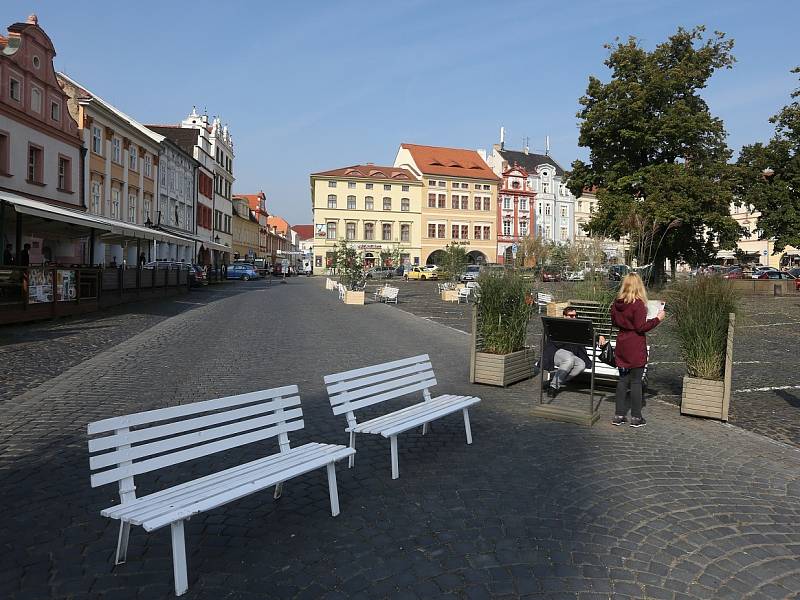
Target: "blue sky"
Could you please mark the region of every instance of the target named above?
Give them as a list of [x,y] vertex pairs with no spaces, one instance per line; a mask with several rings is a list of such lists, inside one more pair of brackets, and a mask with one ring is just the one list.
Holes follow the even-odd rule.
[[650,49],[681,26],[706,25],[709,31],[722,30],[736,41],[734,69],[716,73],[704,95],[714,114],[724,119],[732,149],[771,136],[768,118],[787,102],[798,79],[788,71],[800,63],[800,40],[795,27],[800,20],[800,2],[766,0],[756,3],[735,0],[650,2],[646,0],[513,1],[501,2],[458,0],[255,2],[166,1],[104,2],[47,0],[26,2],[13,0],[3,3],[4,25],[23,20],[34,11],[57,48],[56,66],[143,123],[177,123],[196,105],[229,123],[235,143],[235,193],[267,192],[269,209],[296,224],[311,222],[308,173],[359,163],[391,164],[400,142],[487,149],[498,140],[499,126],[507,128],[507,147],[520,148],[526,135],[534,151],[542,151],[546,134],[550,136],[552,155],[565,166],[588,152],[577,146],[578,122],[575,116],[590,73],[606,79],[604,43],[634,34]]

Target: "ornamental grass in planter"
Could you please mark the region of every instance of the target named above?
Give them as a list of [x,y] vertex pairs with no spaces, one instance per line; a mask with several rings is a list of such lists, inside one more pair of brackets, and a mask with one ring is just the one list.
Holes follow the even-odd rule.
[[511,270],[499,274],[486,273],[479,277],[480,292],[476,300],[473,318],[473,346],[471,370],[471,382],[503,386],[529,378],[533,375],[534,354],[532,349],[525,346],[528,324],[534,309],[534,304],[530,302],[529,284],[519,275]]
[[678,341],[681,356],[686,364],[687,374],[684,378],[681,408],[681,414],[690,414],[727,420],[730,397],[733,337],[733,329],[739,305],[739,297],[730,282],[718,277],[699,277],[693,280],[676,282],[667,293],[667,306],[671,315],[672,327]]

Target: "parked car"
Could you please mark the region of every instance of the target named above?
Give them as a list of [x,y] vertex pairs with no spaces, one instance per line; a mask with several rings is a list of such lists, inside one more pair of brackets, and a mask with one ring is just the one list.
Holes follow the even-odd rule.
[[259,278],[258,272],[253,265],[242,263],[230,265],[227,270],[227,279],[236,279],[246,281]]
[[789,270],[788,273],[794,277],[795,277],[795,287],[796,291],[800,291],[800,267],[796,267]]
[[393,278],[395,270],[391,267],[375,267],[368,270],[365,275],[365,279],[384,279]]
[[199,286],[204,286],[209,284],[207,273],[204,268],[198,265],[193,264],[189,266],[189,280],[190,286],[196,287]]
[[434,271],[430,270],[424,267],[415,266],[405,272],[404,277],[407,280],[438,280],[438,274]]
[[547,269],[543,269],[541,273],[541,277],[543,282],[560,282],[562,279],[560,272],[553,270]]
[[738,266],[735,266],[728,269],[723,275],[723,279],[741,279],[745,276],[742,268]]
[[394,276],[401,277],[403,277],[405,272],[411,268],[410,266],[406,265],[400,265],[394,269]]
[[468,265],[460,276],[460,282],[476,281],[480,275],[481,267],[478,265]]
[[767,279],[772,280],[783,280],[788,279],[793,280],[797,279],[793,275],[787,272],[783,272],[775,270],[771,270],[769,271],[761,271],[758,277],[759,280],[763,280]]
[[754,267],[751,277],[753,279],[760,279],[763,272],[778,272],[778,270],[774,267],[761,265],[761,266]]
[[585,273],[582,271],[575,271],[573,272],[571,271],[566,273],[566,281],[585,281]]
[[609,280],[614,281],[621,281],[623,277],[629,273],[630,269],[627,265],[621,264],[611,265],[608,268],[608,276]]

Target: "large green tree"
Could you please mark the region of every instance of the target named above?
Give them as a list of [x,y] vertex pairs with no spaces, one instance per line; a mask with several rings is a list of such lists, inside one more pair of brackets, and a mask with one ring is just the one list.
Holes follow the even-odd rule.
[[[800,101],[800,87],[791,94],[792,102],[769,120],[776,125],[775,134],[768,144],[757,143],[743,147],[736,165],[735,188],[739,201],[759,211],[758,224],[762,239],[774,239],[774,252],[782,252],[786,246],[800,247]],[[792,73],[800,73],[800,68],[795,68]]]
[[720,31],[708,36],[701,25],[690,30],[680,29],[650,52],[634,37],[606,45],[609,55],[604,64],[612,71],[608,83],[590,76],[586,93],[581,99],[579,144],[590,149],[589,162],[574,161],[568,185],[576,196],[585,188],[597,187],[598,209],[586,227],[589,232],[618,239],[627,236],[640,263],[653,263],[657,274],[661,274],[666,257],[697,262],[709,259],[716,251],[716,247],[734,248],[741,230],[728,212],[732,197],[727,161],[732,155],[725,142],[726,134],[722,120],[713,116],[699,93],[716,70],[731,67],[735,60],[731,53],[733,43]]

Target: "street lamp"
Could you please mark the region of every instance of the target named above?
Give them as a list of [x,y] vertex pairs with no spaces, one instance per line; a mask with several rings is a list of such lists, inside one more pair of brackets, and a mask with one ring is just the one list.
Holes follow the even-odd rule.
[[144,224],[146,228],[152,228],[153,224],[152,220],[150,218],[148,214],[148,217]]
[[220,238],[217,234],[214,239],[215,243],[219,243],[220,242]]

